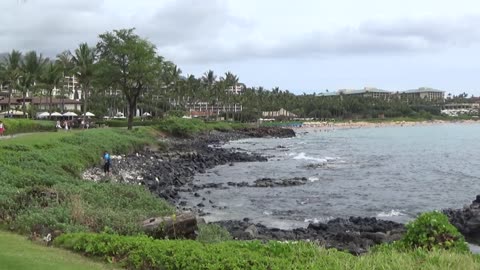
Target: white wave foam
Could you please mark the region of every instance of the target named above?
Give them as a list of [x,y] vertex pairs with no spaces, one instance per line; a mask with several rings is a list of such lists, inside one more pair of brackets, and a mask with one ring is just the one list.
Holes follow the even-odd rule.
[[317,177],[310,177],[307,179],[311,182],[315,182],[321,180]]
[[313,224],[322,223],[327,223],[328,221],[333,219],[334,218],[330,216],[330,217],[315,218],[311,219],[310,218],[304,219],[304,222],[307,223],[315,223]]
[[327,163],[327,159],[325,158],[317,158],[308,156],[303,152],[294,157],[293,159],[298,160],[309,160],[318,162],[323,163]]
[[272,212],[266,211],[264,211],[263,214],[267,216],[273,215],[272,214]]
[[316,218],[312,218],[314,219],[305,219],[304,222],[307,223],[312,223],[317,224],[315,223],[320,223],[321,221]]
[[391,217],[400,216],[404,216],[405,214],[398,210],[394,210],[396,209],[392,210],[388,212],[382,212],[377,215],[377,217]]

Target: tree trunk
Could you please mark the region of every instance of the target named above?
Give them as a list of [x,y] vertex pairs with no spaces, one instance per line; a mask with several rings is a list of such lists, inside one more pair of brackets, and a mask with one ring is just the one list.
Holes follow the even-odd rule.
[[50,113],[52,113],[53,98],[53,91],[51,91],[50,94],[49,110]]
[[84,95],[84,99],[83,116],[83,121],[84,125],[81,127],[83,128],[85,127],[86,121],[86,116],[88,101],[88,96],[87,92],[88,94],[87,88],[88,90],[88,85],[85,85],[83,91]]
[[8,111],[10,114],[11,108],[11,103],[12,89],[12,85],[10,85],[9,90],[8,105],[8,109],[7,113]]
[[134,112],[136,108],[136,98],[133,98],[133,100],[128,100],[129,105],[128,120],[128,125],[127,123],[128,128],[126,129],[131,130],[133,125],[133,120]]
[[26,97],[26,92],[23,92],[22,96],[23,94],[22,108],[23,114],[23,118],[25,118],[26,112],[26,107],[25,103]]

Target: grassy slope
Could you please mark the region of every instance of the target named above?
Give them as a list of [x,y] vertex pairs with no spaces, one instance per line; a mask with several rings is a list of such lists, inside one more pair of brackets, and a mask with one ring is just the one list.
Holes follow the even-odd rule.
[[52,132],[32,134],[0,141],[0,163],[3,167],[0,171],[0,222],[7,223],[13,229],[23,233],[29,233],[32,229],[42,234],[45,229],[53,229],[67,231],[103,230],[107,226],[121,233],[133,233],[138,230],[138,222],[151,216],[162,215],[171,212],[171,207],[140,186],[124,185],[109,183],[96,183],[80,180],[80,173],[86,168],[93,165],[100,165],[102,152],[106,150],[116,154],[132,151],[152,142],[152,136],[148,134],[151,129],[142,129],[134,131],[111,129],[96,129],[87,131],[71,132]]
[[38,270],[85,270],[90,269],[94,270],[107,269],[114,269],[111,265],[107,265],[89,260],[81,256],[61,249],[43,246],[32,243],[23,237],[2,231],[0,231],[0,269],[5,270],[29,270],[33,269]]

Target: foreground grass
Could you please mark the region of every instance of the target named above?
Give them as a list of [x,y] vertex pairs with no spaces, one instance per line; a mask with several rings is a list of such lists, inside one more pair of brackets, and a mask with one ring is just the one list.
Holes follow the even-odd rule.
[[419,249],[411,251],[401,252],[394,249],[384,248],[372,253],[359,257],[332,249],[327,250],[310,243],[303,242],[291,243],[269,242],[265,244],[258,241],[229,241],[217,243],[205,244],[196,241],[164,240],[154,240],[145,236],[129,237],[105,234],[64,234],[55,240],[55,245],[93,256],[111,259],[130,269],[151,269],[216,269],[220,270],[229,269],[353,269],[363,270],[378,269],[474,269],[480,269],[479,257],[471,254],[441,250],[427,251]]
[[91,270],[116,269],[112,266],[89,260],[79,255],[57,248],[47,247],[32,243],[23,237],[2,231],[0,231],[0,269],[9,270],[29,270],[33,269],[38,270],[49,270],[53,269],[64,270],[80,270],[93,269]]
[[54,132],[31,134],[7,140],[0,141],[0,163],[3,167],[0,171],[0,221],[16,231],[27,234],[34,231],[45,235],[47,231],[58,230],[64,232],[87,231],[101,231],[107,228],[117,232],[127,234],[139,232],[139,221],[149,217],[171,213],[173,209],[164,201],[157,198],[143,187],[108,183],[97,183],[81,180],[82,171],[91,166],[100,166],[102,153],[106,150],[116,154],[130,152],[140,149],[145,145],[154,142],[150,129],[143,128],[132,131],[121,129],[97,129],[75,132]]

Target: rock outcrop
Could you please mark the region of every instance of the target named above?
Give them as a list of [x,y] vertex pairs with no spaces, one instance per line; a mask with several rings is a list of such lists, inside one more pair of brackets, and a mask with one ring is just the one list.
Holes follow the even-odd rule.
[[269,228],[261,224],[256,224],[250,223],[248,219],[241,221],[220,221],[215,223],[220,225],[227,229],[235,239],[248,240],[252,239],[271,240],[307,240],[318,243],[328,248],[335,248],[340,250],[344,250],[357,255],[367,252],[373,245],[390,242],[400,239],[405,231],[403,224],[371,218],[352,217],[348,219],[337,218],[326,223],[312,223],[306,228],[299,228],[291,230],[284,230],[273,228]]

